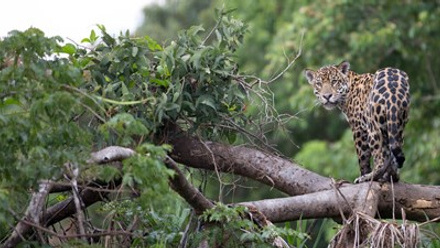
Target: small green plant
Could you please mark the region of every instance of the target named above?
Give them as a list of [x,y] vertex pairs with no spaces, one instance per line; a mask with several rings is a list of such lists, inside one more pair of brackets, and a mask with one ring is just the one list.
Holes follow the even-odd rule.
[[307,236],[290,228],[286,227],[281,228],[269,223],[264,219],[262,222],[261,216],[254,216],[248,208],[243,206],[230,206],[219,203],[214,208],[206,210],[201,217],[203,224],[202,233],[194,237],[195,242],[202,242],[209,237],[216,236],[215,239],[209,239],[210,245],[218,245],[226,247],[271,247],[276,240],[280,240],[277,242],[286,242],[285,240],[297,241],[303,244],[307,238]]

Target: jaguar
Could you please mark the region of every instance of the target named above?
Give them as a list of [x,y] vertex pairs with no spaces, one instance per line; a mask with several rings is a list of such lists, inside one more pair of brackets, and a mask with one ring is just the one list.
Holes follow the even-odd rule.
[[[382,182],[399,181],[399,170],[403,165],[405,158],[402,148],[404,141],[404,128],[408,121],[408,117],[410,104],[409,79],[406,73],[399,69],[389,67],[378,70],[374,73],[367,73],[359,74],[350,70],[350,64],[347,60],[337,65],[324,66],[317,70],[305,69],[304,73],[307,80],[313,87],[318,102],[326,109],[330,110],[336,108],[340,109],[344,114],[352,131],[360,169],[360,176],[354,182],[359,183],[372,180]],[[371,157],[374,165],[371,169]]]

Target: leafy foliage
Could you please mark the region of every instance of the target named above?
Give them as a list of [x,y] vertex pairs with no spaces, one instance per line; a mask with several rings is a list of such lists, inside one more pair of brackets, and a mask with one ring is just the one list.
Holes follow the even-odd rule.
[[[213,140],[226,139],[233,143],[237,137],[237,132],[231,132],[232,127],[244,130],[248,117],[244,112],[248,95],[238,76],[238,66],[235,53],[240,46],[247,28],[244,24],[224,12],[218,11],[219,17],[214,29],[207,34],[199,25],[180,32],[175,40],[166,46],[162,46],[150,37],[132,38],[128,32],[113,38],[107,33],[104,26],[99,25],[100,34],[94,31],[82,41],[86,46],[63,42],[60,37],[47,38],[42,31],[32,28],[23,32],[14,31],[0,42],[0,138],[5,141],[0,146],[0,173],[4,175],[0,181],[0,224],[0,237],[6,237],[9,228],[25,211],[26,200],[25,196],[29,189],[35,189],[38,182],[47,179],[58,181],[63,179],[67,167],[64,163],[77,164],[83,181],[93,178],[109,181],[120,178],[123,184],[121,193],[111,197],[112,201],[99,209],[90,210],[90,215],[105,219],[100,223],[94,223],[103,228],[109,228],[114,225],[105,221],[108,217],[123,228],[138,220],[148,233],[139,233],[135,238],[135,244],[160,247],[177,245],[182,237],[181,231],[190,220],[188,207],[170,191],[167,179],[175,174],[164,165],[163,161],[170,147],[154,139],[172,123],[189,132]],[[91,151],[110,145],[120,145],[134,148],[138,154],[125,160],[121,170],[116,166],[96,166],[86,163]],[[290,235],[293,231],[273,229],[263,233],[262,240],[278,232]],[[66,193],[51,197],[50,205],[67,199]],[[139,196],[133,201],[125,201],[126,197],[133,193]],[[179,207],[180,213],[176,214],[170,202]],[[124,242],[115,237],[115,242]],[[173,220],[180,214],[178,221]]]
[[[256,245],[259,247],[273,247],[272,244],[275,238],[279,236],[290,239],[293,243],[296,241],[303,244],[307,237],[307,236],[290,228],[280,228],[273,225],[267,225],[263,227],[259,227],[253,220],[252,218],[247,218],[250,211],[245,207],[241,206],[230,207],[220,203],[213,208],[206,211],[201,217],[206,224],[205,230],[201,236],[196,236],[195,241],[197,243],[202,242],[209,237],[216,236],[218,237],[215,239],[209,238],[209,246],[236,247],[255,247]],[[259,218],[256,216],[255,220]]]
[[83,80],[80,69],[73,66],[65,58],[47,59],[55,50],[59,49],[60,37],[46,38],[40,30],[32,28],[24,32],[13,31],[8,38],[0,42],[0,64],[5,65],[0,72],[0,139],[4,141],[0,144],[0,172],[2,176],[0,183],[3,199],[1,207],[0,222],[13,223],[12,217],[8,212],[8,208],[17,209],[23,202],[21,197],[17,197],[36,185],[37,181],[43,178],[48,179],[57,179],[63,174],[63,164],[68,161],[75,163],[83,163],[85,155],[90,150],[91,136],[87,129],[76,124],[72,119],[81,112],[81,101],[62,88],[81,84]]

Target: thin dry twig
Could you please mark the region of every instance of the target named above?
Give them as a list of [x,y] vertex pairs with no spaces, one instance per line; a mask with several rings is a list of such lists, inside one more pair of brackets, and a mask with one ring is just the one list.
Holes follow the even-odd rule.
[[217,30],[222,21],[222,19],[223,15],[221,15],[218,19],[215,25],[210,31],[203,41],[201,42],[200,46],[203,46],[205,44],[215,31],[216,30]]
[[[205,147],[208,152],[214,166],[214,170],[219,181],[222,186],[224,183],[221,178],[220,171],[216,160],[213,152],[207,144],[199,138],[199,140],[204,147]],[[219,187],[219,202],[223,202],[222,198],[223,196],[223,187]]]
[[[352,213],[353,211],[349,202],[339,189],[339,186],[333,178],[332,179],[332,187],[334,190],[336,198],[339,199],[339,197],[343,197],[342,198],[347,205],[348,206],[350,207]],[[339,208],[340,215],[343,220],[343,223],[346,223],[347,221],[347,219],[343,212],[339,204],[338,206],[338,210]]]
[[277,75],[273,78],[266,83],[269,84],[270,84],[277,80],[287,72],[287,70],[291,68],[292,66],[301,55],[302,51],[302,45],[305,32],[303,31],[301,35],[300,41],[300,45],[298,51],[296,55],[292,61],[288,62],[287,66]]
[[45,232],[51,235],[61,239],[71,238],[90,237],[110,236],[114,236],[121,235],[132,236],[136,234],[130,232],[124,231],[119,231],[103,232],[99,232],[83,234],[70,234],[68,235],[60,234],[42,226],[36,224],[32,222],[24,220],[22,220],[23,223]]
[[417,247],[420,243],[420,232],[418,224],[409,224],[405,222],[401,224],[397,224],[396,222],[390,222],[382,220],[378,220],[371,216],[362,212],[356,212],[349,218],[347,222],[335,236],[331,242],[330,247],[346,247],[351,241],[354,247],[370,247],[374,248],[385,247]]
[[[62,87],[68,90],[79,93],[79,94],[84,96],[89,99],[93,101],[97,107],[101,110],[102,113],[106,113],[106,111],[98,101],[93,97],[87,93],[77,88],[73,87],[69,85],[63,85]],[[102,117],[98,119],[103,119]],[[107,117],[109,117],[108,115]]]
[[191,211],[191,215],[189,216],[189,220],[185,228],[179,243],[178,248],[186,248],[187,246],[188,238],[190,227],[192,223],[192,219],[194,218],[194,211]]
[[83,210],[84,205],[81,199],[78,187],[77,179],[79,175],[79,168],[77,164],[75,163],[67,163],[65,166],[67,169],[71,177],[70,180],[72,187],[73,198],[76,210],[78,225],[79,230],[79,234],[82,235],[82,239],[86,242],[87,242],[85,235],[86,234],[84,225],[85,221],[85,218]]

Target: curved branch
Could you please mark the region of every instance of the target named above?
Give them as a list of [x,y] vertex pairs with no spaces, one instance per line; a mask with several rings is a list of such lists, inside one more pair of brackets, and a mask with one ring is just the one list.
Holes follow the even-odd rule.
[[170,182],[173,189],[189,203],[193,207],[197,214],[201,214],[207,209],[214,207],[214,204],[210,201],[196,188],[187,181],[183,173],[178,167],[177,163],[169,157],[166,157],[165,163],[169,168],[173,169],[176,173],[173,178],[170,178]]
[[[203,143],[197,139],[189,136],[181,132],[177,132],[169,135],[167,142],[174,146],[170,155],[174,160],[178,162],[194,168],[213,170],[217,169],[222,172],[232,173],[256,180],[278,189],[290,195],[300,195],[330,189],[332,188],[332,180],[305,169],[293,162],[275,155],[270,154],[254,149],[242,146],[229,146],[218,143],[210,142]],[[215,168],[216,164],[218,168]]]

